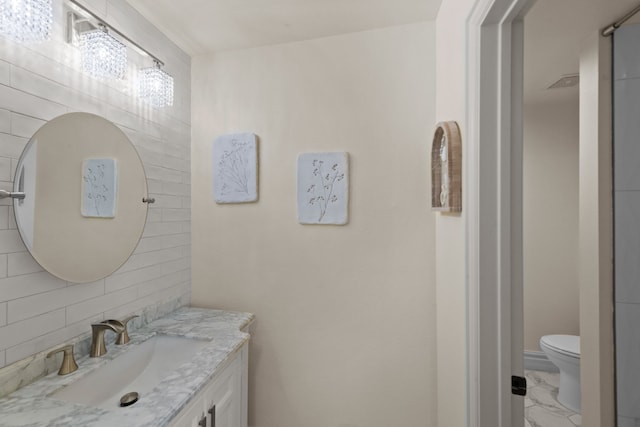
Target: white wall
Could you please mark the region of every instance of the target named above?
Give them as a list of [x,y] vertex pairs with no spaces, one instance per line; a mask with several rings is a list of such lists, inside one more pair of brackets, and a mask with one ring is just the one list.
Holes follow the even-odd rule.
[[[434,120],[434,27],[430,22],[307,41],[196,57],[193,61],[193,142],[192,146],[193,198],[193,305],[250,311],[256,314],[250,358],[250,425],[264,427],[335,427],[436,426],[434,214],[430,212],[429,157]],[[351,153],[350,223],[345,226],[303,226],[296,222],[296,160],[298,153],[342,150]],[[251,131],[260,137],[260,202],[242,205],[215,205],[212,196],[211,142],[217,135],[238,131]]]
[[[438,427],[454,427],[466,425],[467,368],[466,363],[466,335],[467,303],[466,305],[465,224],[466,208],[464,204],[466,197],[465,179],[463,170],[463,205],[461,215],[436,215],[436,222],[437,344],[437,357]],[[462,141],[463,169],[467,150],[466,128],[466,38],[466,19],[476,0],[443,0],[436,20],[436,121],[456,120],[461,128]]]
[[580,64],[580,96],[579,237],[580,327],[581,335],[581,402],[583,427],[615,426],[615,391],[613,334],[613,272],[612,151],[612,131],[611,118],[612,104],[611,89],[612,85],[611,74],[611,40],[601,37],[599,29],[594,28],[585,39],[581,47]]
[[523,203],[524,207],[523,227],[524,257],[524,350],[540,352],[539,339],[545,334],[579,334],[578,233],[578,217],[579,109],[577,88],[556,90],[575,92],[573,98],[524,105]]
[[176,101],[174,107],[164,110],[154,110],[134,97],[135,54],[126,82],[103,84],[79,72],[77,51],[64,42],[62,1],[55,1],[55,26],[51,41],[26,47],[0,37],[0,188],[12,190],[14,170],[21,152],[31,135],[46,121],[67,112],[84,111],[101,115],[119,125],[133,142],[144,162],[150,194],[158,201],[150,208],[144,236],[133,256],[119,271],[103,280],[88,284],[70,284],[54,277],[40,268],[26,251],[16,229],[11,200],[0,200],[0,367],[4,366],[90,331],[90,322],[108,317],[118,317],[178,298],[188,304],[190,288],[190,58],[171,43],[123,0],[93,0],[86,2],[92,10],[165,61],[167,70],[176,78]]

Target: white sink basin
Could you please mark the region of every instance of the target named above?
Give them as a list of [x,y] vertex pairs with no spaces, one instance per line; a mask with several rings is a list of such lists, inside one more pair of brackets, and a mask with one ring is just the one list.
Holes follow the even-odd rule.
[[170,373],[184,363],[190,361],[196,353],[211,342],[180,337],[161,335],[157,335],[138,345],[133,346],[125,352],[87,375],[52,394],[51,397],[65,401],[90,405],[108,409],[120,407],[120,398],[128,392],[137,392],[141,400]]

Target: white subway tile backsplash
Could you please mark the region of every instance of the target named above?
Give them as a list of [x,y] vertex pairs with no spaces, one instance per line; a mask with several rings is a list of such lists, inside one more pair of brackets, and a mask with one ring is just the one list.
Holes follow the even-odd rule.
[[21,239],[17,230],[0,230],[0,253],[4,253],[25,251],[26,249]]
[[4,109],[0,109],[0,132],[5,133],[11,133],[11,112],[8,110]]
[[42,267],[35,261],[29,252],[19,252],[8,254],[8,276],[15,276],[38,272],[43,271]]
[[65,287],[67,285],[66,282],[53,276],[47,272],[36,273],[0,279],[0,301],[8,301],[33,295]]
[[[163,193],[162,192],[163,184],[164,184],[162,180],[147,179],[147,189],[148,193],[159,194]],[[151,208],[156,208],[155,204],[151,206],[149,207]]]
[[69,107],[64,106],[16,89],[0,85],[0,108],[6,109],[37,118],[45,120],[49,120],[67,112]]
[[11,74],[10,75],[11,66],[8,62],[0,60],[0,84],[4,85],[8,85],[10,84],[10,80]]
[[[14,203],[13,202],[10,198],[3,198],[5,199],[0,199],[0,206],[10,206]],[[13,188],[13,183],[11,182],[0,181],[0,188],[5,188],[9,189]]]
[[188,147],[182,146],[177,144],[170,140],[170,143],[165,144],[165,153],[168,155],[190,161],[190,152]]
[[163,166],[167,168],[182,171],[189,171],[190,165],[190,159],[184,159],[177,157],[166,155],[163,162]]
[[170,208],[177,209],[182,207],[181,201],[180,197],[176,196],[157,194],[151,194],[156,199],[155,203],[157,207],[162,208]]
[[117,271],[120,273],[131,271],[150,266],[162,264],[171,261],[182,258],[182,252],[180,248],[169,249],[156,251],[136,254],[132,255],[128,261]]
[[62,309],[50,312],[16,323],[6,325],[0,329],[0,348],[4,350],[14,346],[28,341],[59,329],[65,326],[65,309]]
[[[185,209],[190,209],[191,205],[191,197],[182,197],[181,200],[181,207]],[[186,230],[184,231],[188,231],[190,230]]]
[[14,88],[30,94],[37,94],[38,97],[51,101],[61,105],[68,104],[69,98],[69,87],[22,68],[14,66],[12,69],[12,85]]
[[[42,270],[26,250],[17,233],[11,200],[0,200],[0,367],[30,355],[50,348],[79,335],[89,333],[91,320],[123,316],[179,297],[186,304],[190,297],[189,249],[184,246],[190,243],[190,206],[185,206],[184,199],[190,196],[190,58],[171,43],[123,0],[80,0],[94,12],[117,24],[118,28],[137,41],[148,42],[167,64],[166,69],[175,74],[176,102],[173,108],[154,109],[133,96],[132,74],[146,59],[131,57],[128,80],[119,82],[102,82],[84,74],[78,69],[78,51],[64,41],[63,11],[60,3],[55,2],[55,20],[52,40],[41,44],[28,46],[11,42],[0,37],[0,188],[11,189],[18,158],[29,139],[46,121],[71,111],[82,111],[101,115],[117,124],[129,137],[140,153],[148,178],[149,193],[155,196],[159,203],[149,207],[145,237],[131,259],[115,274],[95,283],[71,285]],[[162,218],[167,209],[172,209],[167,215],[171,222]]]
[[105,294],[99,297],[76,304],[73,304],[67,307],[67,324],[74,323],[101,315],[104,311],[116,308],[133,300],[137,299],[138,291],[136,287],[121,289],[123,290]]
[[147,223],[161,222],[162,220],[162,211],[160,208],[150,207],[147,213]]
[[6,325],[7,323],[7,304],[6,302],[4,303],[0,303],[0,327],[2,327]]
[[9,206],[9,221],[8,228],[11,229],[15,230],[17,229],[17,225],[15,217],[15,212],[13,206]]
[[35,295],[14,300],[8,302],[8,323],[12,323],[32,317],[38,314],[60,308],[97,297],[104,294],[105,285],[103,279],[97,282],[77,284],[48,292]]
[[191,188],[189,184],[168,182],[164,182],[162,186],[162,194],[171,195],[181,196],[185,196],[190,197],[191,192]]
[[12,176],[11,172],[11,159],[7,157],[0,157],[0,181],[12,181],[13,174]]
[[163,221],[189,221],[191,217],[189,210],[183,209],[163,209]]
[[163,248],[170,248],[180,246],[187,246],[191,244],[191,239],[190,234],[186,233],[182,233],[180,234],[175,234],[164,236],[162,238],[162,244]]
[[93,319],[61,327],[52,332],[21,343],[6,350],[7,365],[13,363],[40,351],[56,347],[61,343],[67,342],[76,337],[90,333],[90,324],[94,321],[99,321],[104,319],[101,318],[97,319]]
[[153,294],[157,292],[177,285],[183,282],[179,271],[174,273],[164,275],[160,278],[155,280],[148,281],[139,285],[138,289],[139,297],[145,297]]
[[155,151],[149,150],[143,147],[137,146],[137,150],[140,157],[142,161],[146,164],[158,166],[162,166],[163,158],[163,153]]
[[7,276],[8,269],[7,264],[8,255],[6,254],[0,254],[0,279],[2,278],[6,278]]
[[155,265],[123,273],[118,272],[110,276],[105,279],[105,292],[112,292],[138,284],[151,279],[155,279],[162,276],[162,272],[160,268]]
[[19,159],[22,153],[22,152],[28,141],[28,138],[18,137],[10,134],[0,133],[0,152],[4,157],[8,157],[14,159]]
[[171,274],[176,272],[180,272],[186,270],[190,268],[190,259],[182,258],[168,262],[163,263],[161,267],[164,274]]
[[158,166],[151,165],[147,166],[145,164],[145,168],[148,178],[153,179],[177,183],[182,183],[183,179],[182,172],[180,171],[168,169]]
[[168,223],[158,222],[147,222],[144,232],[143,236],[146,237],[160,236],[170,234],[177,234],[183,232],[182,228],[181,223],[177,222]]
[[0,206],[0,230],[7,230],[9,227],[9,214],[10,206]]
[[11,113],[11,132],[13,135],[30,139],[39,128],[47,122],[43,120],[38,119],[21,114],[15,113]]

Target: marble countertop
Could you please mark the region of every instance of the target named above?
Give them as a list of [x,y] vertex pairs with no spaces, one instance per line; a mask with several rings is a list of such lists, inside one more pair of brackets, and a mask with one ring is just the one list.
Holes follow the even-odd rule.
[[[54,426],[59,427],[79,426],[88,427],[126,426],[153,427],[166,426],[188,404],[193,396],[210,381],[213,376],[226,366],[249,339],[249,335],[240,331],[253,321],[253,314],[193,308],[182,308],[130,334],[132,340],[125,346],[109,345],[107,354],[99,358],[84,358],[78,361],[78,371],[65,376],[51,374],[0,399],[0,427]],[[170,374],[149,394],[130,407],[109,410],[66,402],[50,397],[52,393],[81,378],[121,354],[157,334],[178,336],[211,341],[205,348],[198,352],[191,361],[182,365]]]

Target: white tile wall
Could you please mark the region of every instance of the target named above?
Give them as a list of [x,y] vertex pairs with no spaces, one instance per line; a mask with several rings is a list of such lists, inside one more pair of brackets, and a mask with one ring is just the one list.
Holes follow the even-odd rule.
[[617,80],[621,79],[640,78],[640,62],[637,57],[630,53],[637,48],[640,37],[640,26],[636,25],[627,25],[620,28],[614,33],[614,79]]
[[7,254],[0,254],[0,278],[4,278],[7,276],[8,266],[8,259]]
[[640,25],[632,25],[618,30],[614,37],[614,191],[615,208],[614,217],[615,239],[615,296],[616,344],[617,408],[619,427],[640,427],[640,328],[640,262],[640,178],[640,121],[637,116],[640,105],[640,53],[637,48],[640,38]]
[[617,378],[617,398],[618,414],[622,416],[633,418],[640,418],[640,393],[638,393],[638,384],[640,384],[640,369],[638,369],[638,359],[640,355],[640,328],[637,327],[640,323],[640,304],[634,304],[616,303],[616,366],[619,374]]
[[619,416],[617,422],[617,427],[640,427],[640,418],[631,418]]
[[149,209],[144,237],[131,258],[117,272],[103,280],[87,284],[72,284],[56,278],[41,269],[26,250],[16,229],[11,201],[0,201],[0,367],[90,332],[91,321],[112,317],[120,317],[180,298],[188,302],[190,292],[190,204],[184,202],[190,200],[190,58],[143,18],[123,0],[83,0],[89,8],[163,60],[175,80],[175,106],[164,109],[154,109],[134,97],[136,68],[151,65],[150,59],[131,54],[129,71],[125,82],[100,82],[79,72],[77,50],[64,42],[63,11],[62,0],[54,0],[56,23],[52,40],[38,45],[21,46],[0,37],[0,188],[11,190],[17,160],[30,136],[49,119],[71,111],[84,111],[101,115],[119,125],[137,148],[147,172],[149,191],[158,202]]
[[616,105],[621,102],[621,106],[628,103],[627,107],[616,108],[614,124],[615,145],[614,166],[614,184],[615,190],[631,190],[636,191],[640,190],[640,170],[637,166],[640,158],[640,120],[638,120],[638,107],[633,105],[633,100],[640,100],[640,79],[627,79],[614,81],[614,94]]
[[640,303],[640,263],[638,262],[640,253],[640,211],[640,191],[617,191],[615,198],[615,225],[616,229],[615,248],[615,273],[616,287],[615,298],[617,302]]

